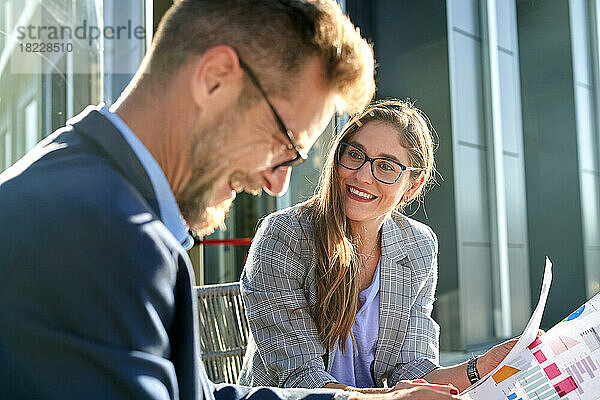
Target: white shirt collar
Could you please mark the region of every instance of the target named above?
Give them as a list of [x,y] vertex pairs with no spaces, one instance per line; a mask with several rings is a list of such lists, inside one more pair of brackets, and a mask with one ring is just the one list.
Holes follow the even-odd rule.
[[159,208],[160,216],[161,221],[183,247],[188,251],[193,245],[193,240],[188,232],[188,228],[184,220],[173,193],[163,172],[159,165],[152,155],[135,134],[117,114],[110,111],[104,103],[100,103],[99,112],[109,120],[116,127],[131,147],[148,175],[152,184],[156,197]]

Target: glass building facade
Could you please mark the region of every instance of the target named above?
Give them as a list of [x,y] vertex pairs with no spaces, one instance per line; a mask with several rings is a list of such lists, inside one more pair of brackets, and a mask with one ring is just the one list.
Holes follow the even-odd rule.
[[554,263],[554,281],[542,325],[547,329],[598,291],[600,220],[598,210],[598,71],[598,2],[581,0],[517,1],[485,0],[362,1],[348,0],[347,6],[350,16],[373,42],[378,63],[378,97],[409,97],[429,115],[440,137],[436,157],[440,183],[425,198],[425,208],[414,216],[432,227],[440,239],[439,278],[435,315],[441,326],[442,349],[476,349],[521,332],[538,298],[545,256],[549,255]]
[[[429,116],[438,134],[437,164],[439,181],[426,196],[424,205],[412,216],[431,226],[440,238],[439,283],[434,314],[442,329],[441,339],[444,350],[473,350],[521,332],[539,295],[544,258],[547,254],[555,263],[554,281],[543,322],[546,329],[600,290],[600,159],[598,117],[600,113],[600,79],[599,0],[371,0],[346,0],[341,4],[364,35],[372,41],[377,59],[378,97],[409,98]],[[39,141],[90,104],[113,103],[137,69],[159,20],[171,3],[167,0],[127,2],[115,0],[0,0],[0,170],[8,167]],[[263,215],[308,199],[314,193],[330,138],[344,121],[336,117],[314,147],[308,162],[293,170],[290,191],[281,197],[239,195],[226,219],[227,230],[219,230],[205,240],[251,239]],[[237,281],[249,246],[204,245],[191,249],[198,284]],[[40,46],[51,32],[40,27],[83,27],[68,40],[64,37],[51,40],[64,46],[50,52],[31,51],[34,43]],[[91,39],[92,26],[103,34]]]

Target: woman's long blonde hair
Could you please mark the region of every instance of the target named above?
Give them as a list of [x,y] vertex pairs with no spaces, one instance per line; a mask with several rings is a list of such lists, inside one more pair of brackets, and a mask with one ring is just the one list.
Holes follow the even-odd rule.
[[[410,103],[395,99],[373,102],[350,121],[340,134],[336,135],[332,140],[316,194],[307,203],[302,211],[309,213],[312,221],[312,238],[315,246],[316,260],[315,276],[317,287],[317,302],[311,309],[321,341],[327,349],[331,349],[335,342],[339,341],[340,349],[344,350],[344,343],[351,330],[357,312],[360,306],[359,295],[358,262],[355,244],[344,212],[337,163],[337,153],[340,143],[349,141],[364,124],[375,121],[389,124],[397,129],[400,144],[408,150],[410,166],[422,168],[420,171],[411,171],[411,178],[417,180],[424,176],[424,183],[410,201],[422,195],[422,190],[431,179],[435,169],[433,156],[434,143],[428,118]],[[402,201],[397,207],[401,209],[407,204]]]

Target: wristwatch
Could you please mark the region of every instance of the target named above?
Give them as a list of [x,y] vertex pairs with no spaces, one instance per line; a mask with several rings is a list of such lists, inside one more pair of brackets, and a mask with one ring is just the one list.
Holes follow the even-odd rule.
[[479,379],[480,381],[480,376],[477,367],[477,363],[478,357],[476,356],[471,358],[470,358],[466,366],[467,376],[471,384],[475,384]]

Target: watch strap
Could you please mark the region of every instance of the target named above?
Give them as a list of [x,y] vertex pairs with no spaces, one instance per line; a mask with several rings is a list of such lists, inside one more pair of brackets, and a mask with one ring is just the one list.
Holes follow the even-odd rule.
[[467,376],[471,384],[474,384],[481,379],[477,368],[477,363],[478,357],[476,356],[477,357],[473,357],[468,361],[466,366]]

